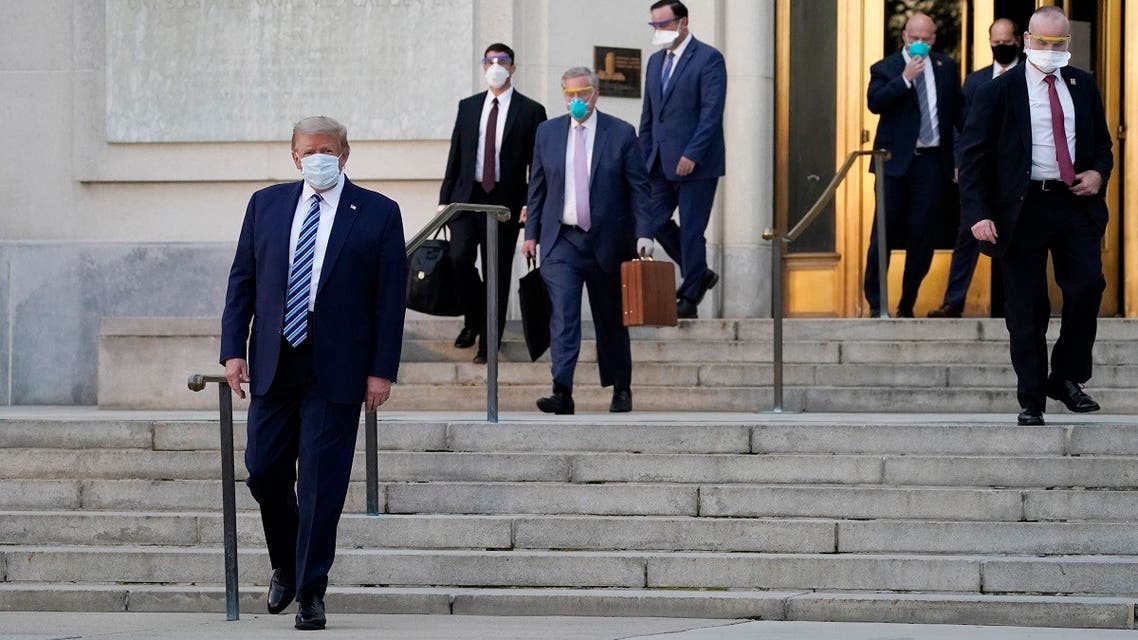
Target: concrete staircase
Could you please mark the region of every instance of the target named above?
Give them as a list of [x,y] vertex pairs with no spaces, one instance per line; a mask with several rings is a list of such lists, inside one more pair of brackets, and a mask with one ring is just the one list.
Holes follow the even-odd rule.
[[[785,324],[785,408],[789,411],[829,412],[930,411],[1016,413],[1018,406],[1003,320],[970,318],[957,320],[795,319]],[[632,331],[634,409],[641,411],[696,411],[751,412],[768,410],[772,407],[771,320],[684,320],[676,328],[637,328]],[[157,409],[212,408],[214,394],[187,394],[184,382],[188,373],[217,371],[217,319],[119,319],[104,319],[100,335],[99,404],[102,408]],[[485,365],[472,365],[473,349],[456,350],[452,343],[460,328],[459,320],[410,318],[406,327],[400,383],[393,394],[391,410],[476,410],[485,408]],[[1101,318],[1095,354],[1095,375],[1087,389],[1108,412],[1138,414],[1138,321]],[[550,392],[548,354],[535,364],[528,361],[519,323],[508,324],[500,364],[500,406],[503,411],[533,411],[535,399]],[[599,388],[592,326],[586,323],[574,394],[579,411],[606,411],[612,391]],[[1048,410],[1062,411],[1056,402]]]
[[[383,516],[365,517],[362,453],[357,458],[328,599],[331,612],[669,616],[1133,628],[1138,574],[1138,420],[1122,417],[1093,421],[1082,415],[1048,427],[1022,428],[998,419],[902,416],[660,416],[544,418],[533,415],[496,425],[404,416],[379,423]],[[217,425],[207,421],[174,421],[156,413],[126,420],[92,411],[69,420],[0,418],[0,610],[155,611],[224,611]],[[243,486],[238,486],[242,611],[260,613],[269,569],[255,507]]]

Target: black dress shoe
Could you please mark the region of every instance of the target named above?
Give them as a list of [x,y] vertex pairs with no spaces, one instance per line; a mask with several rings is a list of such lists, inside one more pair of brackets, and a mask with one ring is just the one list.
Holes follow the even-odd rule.
[[631,390],[627,388],[621,388],[619,389],[614,389],[612,400],[610,406],[610,412],[615,413],[631,412],[632,408]]
[[681,297],[677,302],[677,317],[680,319],[696,319],[698,315],[697,305]]
[[869,307],[869,317],[876,318],[880,317],[880,308],[876,307]]
[[313,596],[304,598],[300,602],[299,609],[296,615],[295,628],[299,630],[323,630],[326,625],[326,619],[324,602],[322,596]]
[[473,358],[472,362],[476,364],[487,364],[487,356],[485,353],[479,352]]
[[559,390],[555,390],[551,396],[541,398],[537,400],[537,406],[543,413],[551,413],[561,415],[570,415],[574,414],[575,410],[574,402],[570,392]]
[[962,317],[962,308],[946,303],[939,308],[928,312],[927,317],[932,318],[958,318]]
[[454,345],[457,348],[465,349],[474,345],[478,335],[478,333],[464,326],[455,340]]
[[278,568],[274,570],[270,582],[267,594],[267,609],[269,613],[275,615],[280,613],[295,599],[295,588],[291,579],[286,579],[283,574],[282,570]]
[[719,276],[715,272],[708,268],[701,277],[700,288],[696,301],[695,299],[695,305],[701,303],[707,291],[715,287],[719,280]]
[[1046,425],[1041,411],[1037,409],[1025,408],[1018,414],[1017,423],[1022,426],[1041,426]]
[[1071,411],[1081,413],[1098,411],[1101,406],[1082,390],[1078,384],[1071,381],[1051,378],[1048,383],[1047,396],[1061,402]]
[[914,318],[914,313],[912,308],[903,308],[899,307],[896,313],[896,317],[901,318]]

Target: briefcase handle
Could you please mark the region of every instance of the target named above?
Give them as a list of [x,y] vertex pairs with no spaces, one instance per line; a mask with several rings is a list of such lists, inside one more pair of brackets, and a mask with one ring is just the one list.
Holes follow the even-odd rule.
[[538,266],[538,261],[536,257],[526,256],[527,271],[531,271]]

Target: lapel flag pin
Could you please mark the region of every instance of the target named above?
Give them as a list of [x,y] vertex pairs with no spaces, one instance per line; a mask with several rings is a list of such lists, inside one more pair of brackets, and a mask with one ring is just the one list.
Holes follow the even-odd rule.
[[1073,77],[1068,80],[1068,81],[1070,85],[1075,86],[1077,85],[1077,81],[1076,78]]
[[357,209],[357,205],[353,204],[351,204],[350,207],[351,210],[356,211]]

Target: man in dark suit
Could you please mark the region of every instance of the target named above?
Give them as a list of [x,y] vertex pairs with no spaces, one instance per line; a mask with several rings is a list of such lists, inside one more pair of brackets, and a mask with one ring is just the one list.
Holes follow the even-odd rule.
[[[1027,61],[979,89],[962,136],[961,189],[964,213],[984,253],[1000,259],[1006,298],[1005,312],[1011,347],[1011,359],[1018,378],[1019,425],[1042,425],[1046,397],[1052,397],[1078,413],[1098,410],[1099,406],[1080,388],[1092,375],[1092,351],[1102,293],[1105,287],[1101,261],[1101,241],[1109,217],[1103,194],[1113,165],[1112,144],[1100,95],[1091,74],[1069,66],[1070,24],[1061,9],[1049,5],[1034,12],[1024,39]],[[1053,349],[1048,373],[1046,333],[1050,314],[1046,271],[1049,251],[1063,296],[1061,330]]]
[[[707,266],[705,231],[708,225],[718,180],[725,172],[723,120],[727,81],[724,58],[718,50],[694,38],[689,31],[687,7],[677,0],[661,0],[652,4],[650,25],[654,30],[654,44],[664,48],[649,57],[646,70],[645,90],[639,134],[639,143],[647,163],[654,214],[667,220],[655,236],[667,254],[680,265],[682,281],[677,291],[677,310],[679,318],[696,318],[698,306],[707,292],[717,284],[719,276]],[[679,226],[672,219],[672,211],[679,210]]]
[[538,408],[545,413],[574,414],[573,378],[580,348],[582,286],[587,288],[597,336],[597,354],[601,386],[614,386],[610,412],[628,412],[632,409],[630,339],[622,320],[620,262],[652,253],[652,238],[662,221],[651,212],[646,174],[633,125],[595,110],[599,83],[594,72],[581,66],[564,72],[561,84],[569,114],[547,121],[538,128],[531,175],[523,254],[535,258],[540,243],[542,276],[548,288],[552,305],[551,340],[553,395],[537,400]]
[[[961,124],[965,121],[976,92],[982,86],[1017,65],[1021,58],[1021,40],[1014,22],[1004,17],[993,22],[989,29],[990,41],[994,63],[967,75],[962,89]],[[954,245],[947,286],[941,307],[928,312],[929,318],[956,318],[962,316],[966,295],[979,257],[979,245],[965,219],[962,215]],[[959,137],[956,146],[956,168],[961,165]]]
[[867,255],[864,292],[873,316],[880,312],[879,270],[876,225],[886,223],[888,247],[884,248],[887,258],[890,247],[904,247],[906,255],[901,294],[897,311],[898,317],[911,317],[920,286],[930,266],[935,246],[935,231],[942,222],[945,194],[954,177],[953,139],[959,116],[960,92],[956,63],[952,58],[929,50],[935,42],[936,28],[930,16],[917,12],[908,19],[903,32],[904,48],[873,64],[867,94],[868,110],[880,116],[873,148],[889,150],[891,156],[884,166],[885,175],[875,177],[884,181],[886,220],[880,220],[876,213]]
[[[439,197],[440,207],[455,202],[502,205],[511,208],[511,218],[497,225],[499,241],[498,296],[499,337],[504,330],[514,254],[527,194],[527,179],[537,126],[546,119],[545,107],[516,91],[511,82],[516,63],[514,51],[505,44],[495,43],[486,48],[483,58],[483,68],[489,89],[460,101],[451,141],[446,170]],[[486,270],[486,214],[463,211],[450,221],[451,259],[459,275],[460,293],[465,311],[465,325],[456,339],[455,347],[468,348],[478,339],[478,348],[473,362],[486,363],[486,295],[484,286],[475,269],[475,257],[480,251],[484,274]]]
[[398,370],[405,312],[406,261],[403,228],[398,204],[382,195],[353,185],[342,172],[350,151],[345,128],[330,117],[308,117],[296,123],[292,134],[292,157],[304,180],[268,187],[253,194],[248,205],[230,274],[222,325],[220,358],[231,388],[243,399],[242,382],[249,382],[252,396],[248,412],[247,483],[260,508],[272,570],[267,600],[269,613],[280,613],[296,597],[300,604],[295,626],[299,629],[322,629],[325,625],[323,598],[334,557],[337,526],[347,492],[362,402],[372,411],[387,400]]

